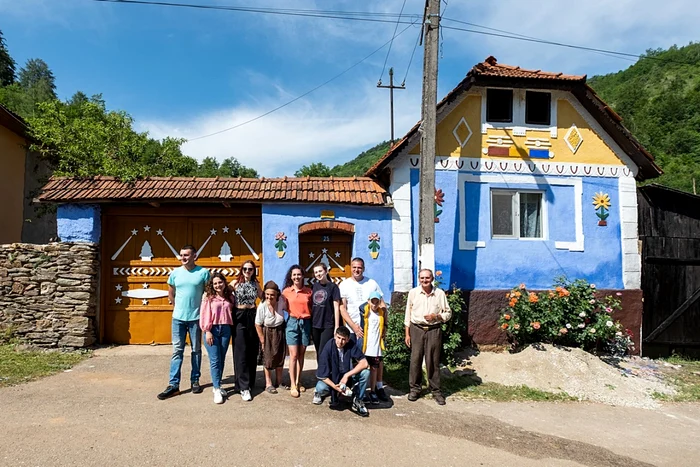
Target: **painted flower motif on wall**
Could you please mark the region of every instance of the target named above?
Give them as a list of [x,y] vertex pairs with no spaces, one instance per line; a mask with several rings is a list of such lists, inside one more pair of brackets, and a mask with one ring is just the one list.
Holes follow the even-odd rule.
[[287,243],[286,245],[285,241],[288,237],[283,233],[285,232],[277,232],[275,236],[276,244],[275,242],[275,247],[277,250],[277,255],[280,259],[281,258],[285,255],[285,250],[287,247]]
[[593,202],[594,208],[599,219],[598,226],[607,226],[607,219],[609,215],[609,211],[611,204],[610,198],[608,194],[601,192],[597,192],[593,197]]
[[378,233],[374,232],[369,235],[368,238],[369,242],[368,247],[370,251],[370,254],[373,259],[377,259],[379,254],[380,246],[379,241],[380,243],[380,237]]
[[435,218],[434,221],[435,223],[439,223],[439,217],[441,213],[442,215],[443,210],[439,208],[443,206],[444,200],[444,194],[442,190],[440,189],[436,189],[435,192],[435,210],[434,208],[435,214],[434,213]]

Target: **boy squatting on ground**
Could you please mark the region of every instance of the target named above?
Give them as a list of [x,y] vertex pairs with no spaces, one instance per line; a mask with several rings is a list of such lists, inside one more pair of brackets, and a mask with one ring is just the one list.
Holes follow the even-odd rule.
[[[363,401],[366,388],[370,378],[369,364],[358,343],[350,338],[350,332],[347,327],[341,326],[336,329],[333,340],[328,341],[321,352],[318,363],[317,376],[318,380],[315,391],[313,403],[319,406],[323,402],[322,398],[330,394],[331,398],[330,409],[340,409],[338,395],[353,396],[352,408],[360,416],[367,417],[369,413]],[[357,362],[353,367],[353,361]]]

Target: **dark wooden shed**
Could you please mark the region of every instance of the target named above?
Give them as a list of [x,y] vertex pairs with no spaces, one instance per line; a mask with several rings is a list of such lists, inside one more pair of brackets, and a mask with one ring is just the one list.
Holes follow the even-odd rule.
[[681,354],[700,355],[700,196],[653,184],[638,188],[639,234],[642,250],[642,288],[644,296],[642,353],[646,356],[665,356],[676,352]]

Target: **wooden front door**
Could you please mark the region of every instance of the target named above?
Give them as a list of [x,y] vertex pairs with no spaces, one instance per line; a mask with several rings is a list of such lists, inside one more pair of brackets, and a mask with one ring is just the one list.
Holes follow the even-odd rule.
[[300,264],[304,269],[305,283],[310,286],[316,281],[313,275],[313,267],[320,262],[326,263],[332,281],[338,284],[344,279],[351,276],[350,264],[352,256],[352,235],[333,231],[316,231],[300,235],[299,239],[300,245]]
[[146,216],[143,211],[134,208],[106,215],[103,223],[102,318],[101,328],[102,342],[124,344],[166,344],[171,342],[172,307],[167,300],[167,280],[171,271],[181,265],[177,256],[181,247],[189,243],[199,250],[197,264],[210,270],[221,272],[229,282],[234,279],[244,261],[253,260],[258,267],[258,276],[262,278],[262,241],[260,216],[237,216],[229,214],[232,210],[223,210],[219,216],[217,210],[184,208],[178,211],[192,215],[173,215],[172,211],[158,212],[154,208]]

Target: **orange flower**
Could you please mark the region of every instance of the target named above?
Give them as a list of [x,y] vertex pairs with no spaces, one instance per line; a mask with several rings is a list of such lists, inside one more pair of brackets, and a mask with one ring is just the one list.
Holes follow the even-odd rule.
[[537,303],[538,301],[538,297],[535,293],[531,292],[529,294],[529,302],[532,303]]
[[521,292],[517,291],[514,294],[514,296],[518,298],[521,297],[522,293],[521,295]]
[[563,297],[571,295],[570,294],[570,292],[566,289],[561,287],[557,287],[556,290],[558,293],[559,297]]
[[548,294],[549,298],[554,298],[556,294],[552,291],[549,291]]
[[520,329],[520,325],[516,323],[516,324],[513,325],[513,328],[517,330]]
[[504,330],[508,328],[508,324],[507,323],[503,323],[501,327]]
[[567,328],[564,327],[559,330],[560,334],[567,334],[568,332]]
[[541,323],[539,322],[532,322],[530,326],[536,330],[540,329],[541,325]]
[[510,307],[514,307],[517,302],[517,298],[512,298],[509,303],[509,305]]
[[507,293],[506,294],[506,298],[510,298],[511,297],[511,293],[509,292]]
[[508,314],[505,314],[504,317],[505,320],[510,320],[511,318],[512,317]]
[[523,290],[526,288],[525,284],[523,283],[522,282],[519,286],[520,289]]

